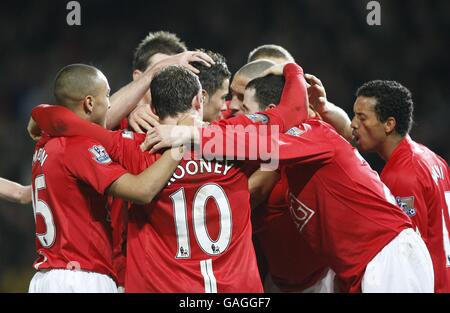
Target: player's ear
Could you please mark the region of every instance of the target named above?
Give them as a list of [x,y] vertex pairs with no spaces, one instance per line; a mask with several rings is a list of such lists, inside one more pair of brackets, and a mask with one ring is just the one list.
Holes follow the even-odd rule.
[[209,95],[207,91],[203,89],[202,89],[201,93],[202,97],[201,99],[203,104],[204,105],[208,103],[209,101]]
[[155,108],[152,102],[151,101],[150,106],[151,112],[156,115],[157,115],[156,109]]
[[192,102],[192,108],[196,111],[198,111],[202,110],[203,106],[203,98],[204,98],[201,92],[199,91],[196,96],[193,97]]
[[395,130],[396,125],[396,121],[394,117],[388,117],[386,121],[385,123],[384,121],[384,129],[386,134],[390,134],[391,133]]
[[137,80],[143,73],[139,70],[137,69],[136,68],[133,72],[133,81]]
[[89,95],[85,97],[83,101],[83,107],[84,111],[88,114],[91,114],[93,112],[94,108],[94,103],[95,101],[93,96]]
[[275,108],[277,106],[274,104],[269,104],[266,108],[266,110],[269,109]]

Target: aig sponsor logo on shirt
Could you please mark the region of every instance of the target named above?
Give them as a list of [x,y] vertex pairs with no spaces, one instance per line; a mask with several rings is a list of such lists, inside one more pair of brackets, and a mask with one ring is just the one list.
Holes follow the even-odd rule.
[[315,212],[304,204],[299,200],[297,198],[294,194],[290,193],[289,197],[290,199],[290,206],[289,204],[291,216],[299,232],[302,232],[303,229],[315,213]]
[[414,196],[409,196],[407,197],[396,197],[396,200],[399,206],[410,218],[416,215],[416,211],[414,207]]
[[89,148],[89,151],[94,155],[93,159],[97,162],[101,164],[107,164],[111,162],[113,162],[112,161],[109,156],[104,147],[100,145],[94,145],[93,147]]

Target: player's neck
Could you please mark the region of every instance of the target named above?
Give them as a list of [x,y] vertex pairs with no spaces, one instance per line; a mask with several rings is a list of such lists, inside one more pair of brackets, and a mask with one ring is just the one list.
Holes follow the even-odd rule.
[[175,117],[170,117],[170,116],[163,119],[160,119],[160,123],[166,125],[177,125],[180,120],[188,115],[189,116],[195,117],[196,116],[195,111],[187,111],[189,112],[185,112],[177,114]]
[[66,107],[82,119],[87,121],[92,122],[90,119],[90,116],[87,114],[86,113],[81,106],[78,106],[74,107]]
[[160,120],[160,123],[164,125],[176,125],[179,119],[178,117],[167,117],[165,118]]
[[388,136],[377,151],[380,156],[383,160],[387,162],[391,156],[393,152],[397,147],[400,143],[404,137],[401,136],[397,134],[393,134]]

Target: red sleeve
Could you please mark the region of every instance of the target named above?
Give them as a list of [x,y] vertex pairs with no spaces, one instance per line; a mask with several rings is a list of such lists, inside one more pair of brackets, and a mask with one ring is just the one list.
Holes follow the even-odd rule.
[[[327,164],[332,160],[335,154],[335,148],[332,142],[328,138],[324,138],[325,136],[321,129],[307,130],[302,133],[301,131],[297,133],[287,134],[280,134],[279,147],[279,157],[280,163],[284,165],[303,164],[308,164],[312,163],[317,164]],[[300,127],[295,129],[300,130]]]
[[275,108],[254,114],[242,115],[221,120],[212,124],[224,127],[228,125],[240,125],[259,124],[278,125],[281,132],[285,132],[292,127],[296,126],[303,122],[308,117],[307,100],[307,94],[306,83],[303,75],[303,71],[301,67],[294,63],[291,63],[286,65],[284,69],[285,83],[280,101],[280,102]]
[[324,163],[329,161],[334,157],[335,149],[332,142],[326,137],[326,126],[319,122],[311,124],[303,124],[296,128],[289,130],[288,134],[279,134],[277,126],[272,126],[253,124],[245,126],[241,125],[235,125],[221,126],[216,124],[200,130],[202,131],[201,150],[202,154],[208,158],[213,157],[237,160],[256,160],[267,162],[277,160],[284,165],[299,163],[319,162]]
[[66,150],[68,152],[65,161],[65,165],[70,174],[94,188],[99,194],[104,194],[105,190],[116,180],[127,172],[122,166],[112,161],[105,149],[99,142],[83,137],[77,137],[68,140]]
[[151,154],[146,151],[142,152],[139,145],[145,140],[146,135],[129,131],[118,131],[114,133],[113,139],[115,146],[111,155],[112,159],[120,164],[131,173],[136,175],[140,173],[155,162],[160,154]]
[[40,129],[51,136],[62,136],[66,137],[77,136],[84,136],[95,139],[99,142],[109,151],[113,148],[114,143],[111,132],[96,124],[84,120],[68,109],[62,106],[41,104],[32,110],[32,117],[35,121]]
[[294,63],[289,63],[284,68],[285,86],[279,103],[275,108],[264,111],[264,114],[268,116],[272,124],[276,124],[280,126],[280,130],[284,133],[291,128],[298,125],[308,118],[308,99],[306,83],[304,76],[303,69],[298,65]]

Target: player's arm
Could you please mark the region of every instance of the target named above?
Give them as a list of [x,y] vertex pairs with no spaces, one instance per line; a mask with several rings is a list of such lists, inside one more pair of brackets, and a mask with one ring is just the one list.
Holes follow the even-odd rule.
[[181,146],[180,148],[173,148],[164,152],[162,156],[153,164],[138,175],[134,175],[127,173],[115,180],[107,190],[108,194],[118,197],[140,204],[150,203],[166,184],[176,169],[183,155],[183,150]]
[[113,162],[104,147],[98,142],[92,139],[79,137],[73,140],[67,140],[66,150],[64,162],[65,169],[67,173],[90,186],[100,194],[108,194],[141,204],[149,203],[167,182],[178,165],[182,155],[182,151],[178,148],[166,151],[158,161],[155,156],[151,156],[151,159],[138,174],[134,175],[117,163]]
[[280,64],[266,70],[261,76],[272,74],[280,75],[283,74],[285,78],[285,83],[279,104],[274,108],[255,114],[250,114],[246,116],[242,115],[212,123],[224,129],[230,125],[241,125],[246,126],[252,124],[260,124],[275,125],[279,126],[280,132],[285,132],[293,126],[297,126],[305,120],[308,116],[308,101],[306,83],[303,74],[303,69],[298,65],[294,63]]
[[[165,125],[161,125],[154,128],[149,131],[148,136],[144,144],[146,149],[151,149],[156,150],[167,147],[178,145],[187,144],[192,141],[197,144],[201,145],[203,150],[205,145],[209,145],[213,134],[217,140],[217,136],[222,136],[222,143],[231,142],[237,133],[230,131],[230,126],[248,126],[252,125],[262,140],[268,142],[273,141],[272,135],[277,135],[273,133],[284,132],[293,126],[296,126],[307,118],[308,110],[308,105],[306,85],[303,75],[303,70],[299,65],[292,63],[268,69],[267,75],[281,69],[285,77],[285,84],[279,104],[274,108],[255,114],[251,114],[247,116],[242,115],[212,123],[209,127],[201,128],[190,128]],[[279,126],[277,128],[266,126]]]
[[5,200],[22,204],[27,204],[31,202],[31,185],[25,186],[0,177],[0,198]]
[[260,169],[253,173],[250,177],[248,181],[249,190],[250,194],[250,200],[251,208],[253,209],[257,207],[266,201],[273,189],[276,184],[280,178],[280,174],[276,171],[264,171]]
[[308,88],[308,92],[309,102],[322,119],[333,126],[339,134],[349,141],[353,140],[352,139],[352,134],[351,121],[346,112],[341,108],[328,101],[326,96],[326,92],[324,87],[320,79],[313,75],[309,74],[305,74],[305,77],[310,86]]
[[185,67],[196,74],[200,72],[189,63],[191,62],[200,62],[208,66],[209,66],[215,62],[206,54],[199,51],[188,51],[169,57],[155,64],[147,69],[139,78],[123,87],[113,94],[110,99],[111,107],[107,114],[107,128],[112,129],[118,126],[121,120],[131,112],[149,89],[151,81],[156,73],[164,67],[169,65],[178,64]]
[[28,130],[32,138],[35,139],[40,136],[40,132],[42,131],[49,135],[58,137],[85,136],[94,139],[102,144],[108,151],[112,150],[115,144],[113,133],[96,124],[84,120],[71,111],[64,107],[51,105],[42,104],[32,109],[32,115],[28,126]]

